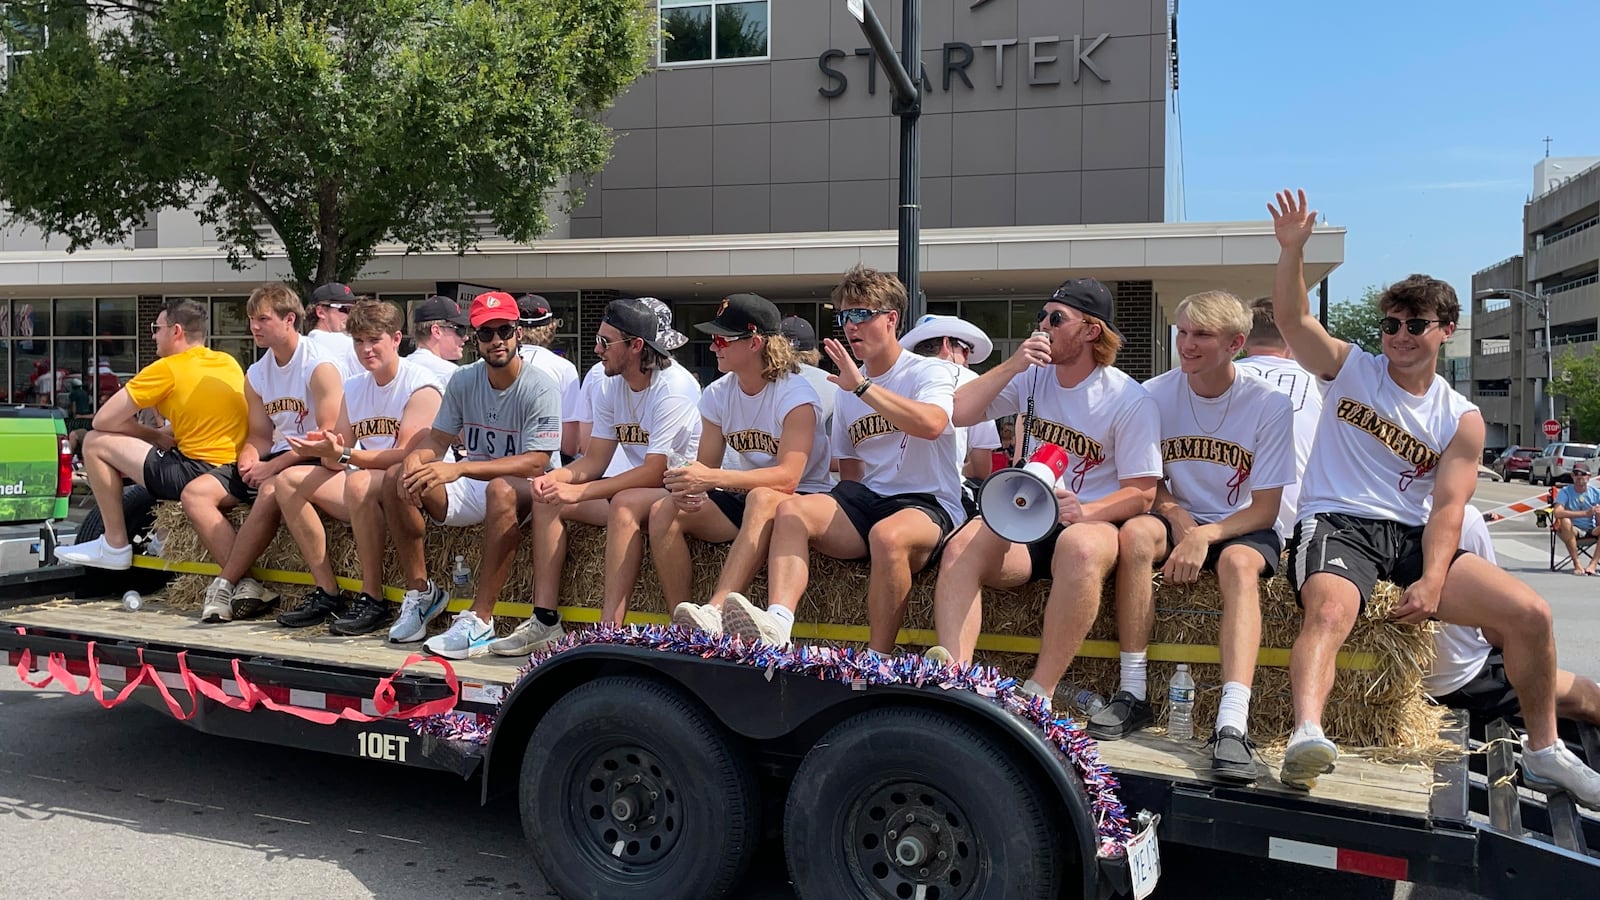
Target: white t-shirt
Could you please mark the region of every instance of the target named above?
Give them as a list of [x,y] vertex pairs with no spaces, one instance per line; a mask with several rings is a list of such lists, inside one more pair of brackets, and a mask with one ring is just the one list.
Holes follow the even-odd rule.
[[[1421,680],[1424,693],[1432,697],[1440,697],[1458,690],[1474,678],[1482,668],[1493,648],[1479,628],[1440,623],[1434,636],[1435,658],[1432,668]],[[1496,565],[1497,560],[1490,534],[1481,512],[1469,503],[1465,508],[1459,547]]]
[[1302,485],[1298,519],[1319,513],[1338,513],[1422,525],[1434,486],[1440,456],[1456,433],[1461,416],[1477,408],[1437,374],[1425,395],[1417,397],[1401,389],[1388,374],[1386,358],[1352,346],[1345,362],[1326,395],[1323,415]]
[[[625,460],[622,471],[642,466],[648,454],[659,454],[669,457],[675,453],[691,458],[696,457],[701,427],[699,405],[701,390],[693,376],[680,364],[654,372],[649,386],[642,391],[633,391],[621,375],[599,378],[600,385],[593,398],[594,421],[591,439],[606,439],[618,442],[612,465],[620,458]],[[607,475],[613,474],[608,466]]]
[[[977,424],[958,429],[959,442],[958,449],[958,474],[965,466],[966,459],[972,449],[997,450],[1001,446],[997,427],[992,419],[985,419]],[[979,374],[966,367],[958,367],[958,377],[957,388],[978,379]]]
[[[611,377],[604,374],[603,363],[596,362],[584,375],[577,396],[573,420],[581,424],[590,424],[592,437],[592,424],[594,420],[593,401],[603,386]],[[627,470],[628,464],[626,455],[615,452],[602,477],[612,477]]]
[[417,347],[405,360],[422,367],[433,373],[442,385],[447,385],[450,379],[459,368],[456,363],[445,360],[426,348]]
[[1326,385],[1292,359],[1272,356],[1252,356],[1236,362],[1236,367],[1260,377],[1277,390],[1289,397],[1294,413],[1295,481],[1284,487],[1276,527],[1280,536],[1286,540],[1291,536],[1296,519],[1300,490],[1300,482],[1309,459],[1323,407],[1323,391]]
[[832,419],[837,397],[840,391],[837,385],[829,380],[829,375],[826,371],[815,366],[800,364],[800,375],[811,385],[819,400],[824,434],[832,434]]
[[341,371],[341,382],[358,376],[366,371],[361,365],[353,346],[353,338],[347,333],[317,329],[304,334],[303,338],[315,344],[323,357],[334,364]]
[[287,365],[278,366],[272,352],[265,353],[248,368],[247,379],[261,400],[274,427],[274,442],[270,452],[279,453],[289,449],[288,436],[303,438],[308,431],[316,429],[316,412],[310,389],[310,380],[317,366],[331,362],[323,357],[315,344],[301,338]]
[[774,382],[764,382],[761,390],[753,397],[741,390],[736,374],[726,374],[707,387],[700,398],[699,409],[703,419],[721,428],[726,449],[722,464],[725,469],[747,471],[771,467],[778,463],[777,453],[784,419],[798,407],[810,405],[816,417],[807,462],[797,489],[801,493],[827,492],[833,486],[828,476],[830,462],[828,436],[824,430],[819,402],[811,385],[798,375],[784,375]]
[[[842,391],[837,394],[831,441],[834,455],[842,459],[860,459],[863,464],[862,484],[879,495],[888,496],[910,493],[932,494],[957,527],[965,521],[957,452],[957,428],[951,424],[933,441],[909,437],[855,394]],[[957,371],[952,364],[902,350],[892,367],[882,375],[871,377],[875,385],[867,391],[885,390],[914,401],[932,404],[951,414]]]
[[367,450],[382,451],[394,448],[407,403],[417,391],[430,389],[443,394],[443,388],[437,377],[423,366],[401,359],[395,377],[387,384],[379,385],[373,372],[367,371],[346,381],[344,387],[346,412],[357,446]]
[[1234,382],[1219,398],[1204,398],[1195,394],[1181,369],[1173,369],[1143,384],[1160,411],[1162,454],[1167,487],[1179,504],[1201,524],[1215,523],[1249,506],[1253,491],[1282,487],[1295,481],[1293,449],[1293,415],[1289,399],[1264,381],[1244,371],[1236,371]]
[[[1066,473],[1056,484],[1075,493],[1082,502],[1096,501],[1118,490],[1125,479],[1163,476],[1160,448],[1160,417],[1156,404],[1144,387],[1118,368],[1100,366],[1075,387],[1062,388],[1052,367],[1032,367],[1009,381],[985,412],[985,419],[993,420],[1010,415],[1018,415],[1018,440],[1023,443],[1023,458],[1027,460],[1043,441],[1062,447],[1069,455]],[[1029,396],[1035,401],[1032,418],[1027,417]]]
[[574,362],[542,346],[523,345],[519,349],[519,354],[527,362],[549,375],[557,384],[560,392],[563,422],[576,421],[576,415],[579,403],[580,385],[578,374]]

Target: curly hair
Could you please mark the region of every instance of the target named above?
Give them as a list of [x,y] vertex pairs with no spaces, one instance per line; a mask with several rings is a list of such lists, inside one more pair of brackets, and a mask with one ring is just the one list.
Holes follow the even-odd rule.
[[1457,324],[1460,314],[1460,305],[1456,292],[1448,283],[1424,274],[1414,274],[1387,287],[1379,297],[1378,306],[1382,313],[1402,312],[1420,316],[1433,315],[1446,324]]
[[908,296],[905,288],[896,276],[858,264],[845,273],[843,278],[831,293],[831,299],[836,308],[844,308],[850,306],[863,306],[872,309],[894,311],[898,321],[903,322],[908,304]]

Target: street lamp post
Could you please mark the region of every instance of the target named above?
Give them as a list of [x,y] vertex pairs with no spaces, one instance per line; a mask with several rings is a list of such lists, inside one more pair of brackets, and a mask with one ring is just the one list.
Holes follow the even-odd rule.
[[1491,288],[1478,291],[1477,297],[1494,297],[1505,296],[1515,298],[1538,308],[1543,321],[1546,367],[1545,395],[1547,406],[1547,418],[1552,420],[1556,419],[1554,397],[1552,390],[1553,376],[1553,346],[1551,342],[1551,322],[1549,298],[1543,291],[1542,284],[1536,284],[1536,292],[1529,292],[1514,288]]

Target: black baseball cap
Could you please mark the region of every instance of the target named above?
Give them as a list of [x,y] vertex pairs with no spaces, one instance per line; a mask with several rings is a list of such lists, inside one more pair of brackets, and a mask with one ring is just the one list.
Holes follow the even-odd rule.
[[814,326],[807,320],[798,316],[790,316],[783,319],[781,323],[781,333],[789,339],[794,350],[801,351],[818,350],[818,341]]
[[433,295],[418,305],[413,312],[413,321],[418,324],[437,321],[442,321],[461,327],[469,327],[468,315],[461,310],[456,302],[439,295]]
[[355,295],[351,288],[347,285],[335,282],[331,282],[319,286],[312,291],[311,298],[311,306],[326,305],[353,305],[355,301]]
[[1109,289],[1101,282],[1091,277],[1065,280],[1046,301],[1056,302],[1101,320],[1114,333],[1120,337],[1121,333],[1114,321],[1115,300]]
[[656,312],[640,300],[623,298],[611,301],[605,309],[602,321],[629,336],[640,338],[649,346],[664,356],[671,354],[661,340],[660,321]]
[[546,324],[554,318],[548,300],[538,294],[524,294],[517,298],[517,304],[521,319],[520,324],[524,326],[535,327]]
[[769,301],[755,293],[739,293],[723,298],[712,321],[694,325],[696,329],[704,333],[729,337],[741,336],[750,333],[765,335],[776,335],[781,333],[781,312]]

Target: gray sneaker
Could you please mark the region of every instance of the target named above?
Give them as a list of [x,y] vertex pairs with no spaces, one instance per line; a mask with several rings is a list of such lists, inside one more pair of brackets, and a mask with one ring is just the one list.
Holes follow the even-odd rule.
[[1590,768],[1558,739],[1554,745],[1554,753],[1536,755],[1528,750],[1526,736],[1521,741],[1524,782],[1530,789],[1544,793],[1566,792],[1578,804],[1592,810],[1600,810],[1600,773]]
[[531,617],[516,627],[511,634],[493,641],[489,645],[489,651],[495,655],[513,657],[524,656],[545,648],[565,638],[565,632],[561,621],[551,625],[542,624],[535,615]]
[[1019,689],[1027,698],[1038,698],[1043,700],[1046,711],[1051,711],[1053,704],[1053,696],[1033,680],[1027,679],[1020,685]]
[[218,575],[208,585],[205,590],[203,607],[201,612],[200,621],[204,623],[218,623],[232,621],[232,600],[235,590],[235,586]]
[[677,605],[672,612],[671,625],[685,629],[701,631],[713,636],[720,635],[723,630],[721,609],[714,606],[685,602]]
[[432,620],[445,610],[449,595],[430,580],[424,590],[409,590],[403,596],[400,611],[388,634],[388,641],[392,643],[411,643],[423,640]]
[[746,644],[752,644],[759,640],[773,646],[781,647],[790,643],[790,627],[765,610],[756,607],[741,594],[734,592],[728,594],[723,606],[722,623],[725,630],[737,636]]
[[233,619],[247,619],[256,618],[273,606],[279,598],[279,594],[269,589],[255,578],[245,577],[233,589],[231,597],[231,613]]
[[465,659],[485,655],[489,644],[494,638],[493,618],[486,622],[469,609],[457,614],[448,630],[424,642],[424,649],[429,653],[451,659]]

